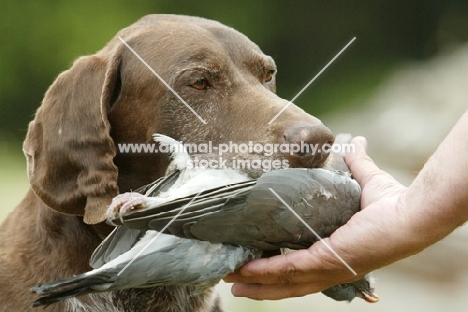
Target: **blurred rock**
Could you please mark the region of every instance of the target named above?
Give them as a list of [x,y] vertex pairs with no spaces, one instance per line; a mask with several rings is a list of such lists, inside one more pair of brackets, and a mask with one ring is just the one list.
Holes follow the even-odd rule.
[[353,103],[348,104],[349,109],[339,114],[321,117],[323,122],[331,128],[334,133],[350,132],[354,135],[362,135],[367,138],[369,145],[369,152],[378,164],[405,182],[409,183],[458,119],[468,107],[468,44],[449,54],[438,57],[427,63],[408,65],[396,71],[364,105],[359,105],[360,109],[353,109]]

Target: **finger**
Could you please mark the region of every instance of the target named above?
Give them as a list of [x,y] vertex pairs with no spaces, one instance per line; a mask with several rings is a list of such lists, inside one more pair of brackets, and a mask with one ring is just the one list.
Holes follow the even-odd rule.
[[303,282],[304,276],[303,274],[299,274],[303,270],[298,266],[306,262],[310,264],[314,262],[308,260],[311,254],[306,250],[298,250],[285,255],[275,256],[268,258],[257,259],[249,262],[242,267],[235,273],[227,275],[224,279],[227,282],[256,283],[271,284],[282,283]]
[[247,277],[259,275],[266,276],[276,276],[286,274],[294,274],[298,270],[297,265],[298,264],[297,260],[304,261],[301,257],[309,257],[303,250],[299,250],[283,255],[279,255],[267,258],[259,259],[249,262],[240,269],[240,274]]
[[294,297],[300,297],[320,291],[329,287],[329,286],[322,283],[311,283],[289,284],[288,285],[282,284],[247,284],[237,283],[232,286],[231,291],[234,296],[239,297],[246,297],[257,300],[277,300]]
[[365,138],[359,136],[352,139],[350,143],[355,146],[355,151],[349,153],[345,156],[345,160],[352,173],[354,179],[361,185],[365,184],[368,180],[376,174],[381,173],[381,170],[377,167],[372,159],[368,156],[366,152],[367,146],[367,142]]
[[340,262],[327,250],[322,241],[316,243],[310,249],[298,250],[285,255],[276,256],[268,258],[258,259],[249,262],[234,273],[225,276],[224,281],[230,283],[234,282],[239,283],[252,283],[271,284],[294,283],[310,283],[324,280],[328,280],[332,277],[340,275],[348,276],[348,270],[342,266]]
[[[320,256],[314,251],[317,249],[304,249],[302,250],[297,250],[284,255],[280,255],[268,258],[259,259],[249,262],[240,269],[239,272],[242,276],[249,278],[249,282],[257,282],[274,284],[275,283],[294,283],[311,282],[320,278],[315,273],[319,273],[319,269],[323,267],[320,261]],[[311,271],[312,268],[316,270]]]

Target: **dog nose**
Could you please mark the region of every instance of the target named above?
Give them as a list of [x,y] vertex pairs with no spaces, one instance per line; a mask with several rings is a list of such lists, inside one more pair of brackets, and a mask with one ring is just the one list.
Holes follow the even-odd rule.
[[289,159],[291,167],[306,167],[308,168],[321,167],[329,155],[331,147],[334,141],[334,137],[331,131],[321,123],[313,125],[301,123],[292,126],[286,129],[283,136],[285,143],[289,145],[289,153],[287,157]]

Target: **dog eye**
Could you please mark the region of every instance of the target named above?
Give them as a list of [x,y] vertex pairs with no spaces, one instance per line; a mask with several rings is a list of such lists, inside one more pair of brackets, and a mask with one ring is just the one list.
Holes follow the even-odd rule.
[[274,76],[276,72],[276,70],[269,70],[266,74],[264,80],[265,83],[267,83],[272,81]]
[[200,79],[196,81],[192,84],[190,86],[195,89],[198,90],[203,91],[201,90],[206,90],[211,87],[211,86],[207,80],[205,79]]

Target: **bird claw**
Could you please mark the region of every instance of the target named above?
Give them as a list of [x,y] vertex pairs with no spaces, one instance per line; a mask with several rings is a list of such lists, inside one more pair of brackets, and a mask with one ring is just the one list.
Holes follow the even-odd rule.
[[122,223],[124,223],[123,218],[129,211],[143,209],[147,207],[147,197],[139,193],[129,192],[118,195],[112,201],[106,212],[107,220],[108,224],[116,225],[113,221],[114,219],[119,218]]

